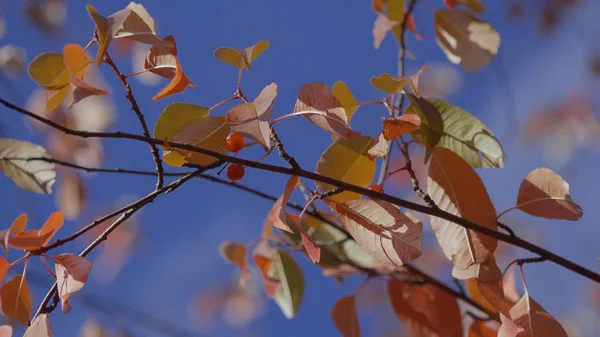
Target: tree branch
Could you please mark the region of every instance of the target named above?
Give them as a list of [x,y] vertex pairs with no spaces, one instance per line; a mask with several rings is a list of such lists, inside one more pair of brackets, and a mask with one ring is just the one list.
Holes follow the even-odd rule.
[[[580,275],[600,283],[600,274],[595,272],[523,239],[499,232],[442,210],[433,208],[389,195],[377,192],[309,171],[283,167],[234,157],[191,145],[172,142],[170,146],[174,148],[187,150],[214,157],[225,162],[235,163],[262,170],[301,177],[343,188],[348,191],[354,192],[364,196],[376,198],[418,212],[443,219],[454,223],[467,229],[473,230],[493,238],[524,249],[543,257]],[[40,121],[68,134],[85,138],[89,137],[127,139],[159,145],[163,143],[163,140],[132,134],[120,132],[91,132],[74,130],[42,117],[0,98],[0,103],[13,110]]]

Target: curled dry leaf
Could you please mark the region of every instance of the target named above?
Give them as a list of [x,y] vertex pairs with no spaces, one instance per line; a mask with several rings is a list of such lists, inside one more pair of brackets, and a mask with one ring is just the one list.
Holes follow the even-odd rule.
[[335,207],[345,227],[350,233],[360,247],[382,263],[396,266],[400,266],[419,257],[422,253],[421,247],[424,235],[421,222],[409,212],[401,214],[399,208],[392,204],[387,202],[369,199],[361,199],[340,203],[336,203]]
[[360,327],[358,319],[356,304],[356,296],[348,296],[342,298],[335,303],[331,311],[331,316],[336,327],[343,337],[360,337]]
[[[440,209],[493,230],[497,230],[496,212],[482,181],[472,168],[462,159],[450,150],[443,148],[437,148],[434,152],[429,168],[427,184],[427,192]],[[490,261],[497,246],[497,240],[437,217],[431,216],[431,225],[438,242],[447,258],[453,263],[456,268],[464,270],[476,264]]]
[[396,314],[400,319],[415,336],[429,336],[462,337],[463,333],[460,309],[454,296],[444,291],[429,284],[421,285],[415,285],[395,279],[391,279],[388,283],[388,292],[393,309]]
[[0,139],[0,170],[21,188],[40,194],[50,194],[56,178],[55,164],[41,160],[24,160],[28,158],[51,158],[44,148],[38,145],[29,142],[12,139]]
[[227,47],[221,47],[215,50],[214,55],[217,59],[221,61],[232,65],[240,69],[250,70],[251,64],[254,60],[268,49],[269,45],[269,41],[261,40],[255,44],[245,49],[235,49]]
[[[211,116],[193,120],[186,123],[173,137],[173,141],[192,145],[224,154],[226,154],[225,142],[227,137],[230,132],[226,117],[222,116],[215,117]],[[178,153],[185,157],[187,161],[191,162],[198,165],[209,165],[218,159],[211,156],[185,150],[177,149]]]
[[[292,176],[287,182],[285,186],[284,193],[277,199],[269,213],[268,219],[275,227],[293,234],[293,230],[287,225],[286,220],[287,215],[285,211],[288,199],[295,188],[301,185],[300,181],[297,176]],[[302,242],[312,262],[315,263],[320,260],[320,249],[309,236],[302,226],[299,221],[291,221],[299,232],[301,236]]]
[[[373,181],[376,168],[376,162],[368,158],[368,150],[373,146],[373,138],[366,136],[361,136],[351,139],[339,139],[327,148],[321,156],[316,169],[317,173],[352,184],[366,188]],[[336,202],[342,202],[361,198],[361,195],[353,192],[346,191],[329,197]],[[334,188],[334,186],[324,183],[316,182],[317,188],[322,191],[326,191]]]
[[240,280],[243,281],[251,277],[251,273],[248,268],[247,255],[247,248],[243,245],[235,242],[229,241],[225,241],[220,244],[219,249],[221,255],[226,261],[235,265],[239,267],[242,273]]
[[518,194],[516,207],[522,211],[535,216],[552,219],[561,219],[574,221],[580,219],[583,214],[582,208],[572,200],[569,191],[569,184],[549,168],[537,168],[529,173],[527,177],[521,183]]
[[160,45],[151,47],[145,59],[144,68],[145,69],[157,75],[172,80],[169,84],[153,97],[154,101],[167,97],[171,95],[185,91],[188,86],[196,89],[195,85],[184,73],[177,57],[177,49],[175,40],[173,36],[169,34],[164,40],[172,43],[172,46],[164,46]]
[[538,303],[530,297],[527,291],[524,296],[510,309],[510,318],[501,315],[502,324],[497,337],[535,337],[539,336],[550,337],[567,337],[567,333],[560,323]]
[[329,132],[336,136],[346,139],[351,139],[361,134],[350,129],[346,112],[339,101],[333,95],[328,86],[322,83],[314,82],[303,85],[298,96],[294,109],[294,114],[303,116],[316,125],[324,130]]
[[272,83],[266,86],[256,98],[253,103],[243,103],[236,106],[227,112],[227,120],[232,130],[244,136],[257,141],[267,152],[270,148],[270,125],[269,123],[273,113],[273,104],[277,94],[277,83]]
[[415,131],[419,129],[421,125],[421,120],[419,116],[414,114],[408,114],[393,118],[382,118],[383,129],[382,134],[386,140],[390,140],[401,136],[407,133]]
[[63,254],[58,256],[54,259],[56,275],[56,281],[61,302],[62,310],[66,313],[70,312],[71,307],[68,301],[71,294],[81,289],[87,281],[89,273],[92,267],[91,261],[86,258],[71,254]]
[[368,155],[373,158],[385,158],[387,155],[389,151],[388,141],[385,138],[383,133],[381,133],[378,138],[378,139],[374,144],[368,151]]
[[31,325],[27,329],[22,337],[54,337],[52,326],[51,327],[49,316],[46,314],[39,314],[34,320]]
[[63,226],[64,220],[64,212],[58,211],[51,214],[40,230],[30,230],[25,232],[21,231],[8,239],[8,244],[14,248],[26,250],[34,250],[47,245],[56,232]]
[[490,24],[483,22],[470,13],[466,11],[454,9],[440,9],[435,12],[434,21],[436,41],[438,45],[444,52],[450,61],[455,64],[460,64],[466,71],[471,72],[479,70],[484,67],[497,55],[500,42],[500,36]]
[[172,42],[164,40],[157,36],[153,19],[143,5],[132,2],[125,9],[118,11],[107,17],[102,16],[93,6],[89,5],[86,6],[89,14],[95,25],[98,39],[98,51],[96,65],[100,64],[107,49],[112,39],[125,38],[157,46],[173,46]]
[[22,323],[27,326],[29,325],[29,318],[31,314],[31,300],[27,282],[21,275],[18,275],[13,278],[2,285],[0,289],[0,297],[1,307],[3,314],[16,318]]

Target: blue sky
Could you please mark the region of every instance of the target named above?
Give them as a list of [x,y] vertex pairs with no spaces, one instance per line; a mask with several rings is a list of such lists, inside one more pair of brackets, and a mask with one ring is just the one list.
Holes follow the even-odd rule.
[[[396,43],[389,37],[378,51],[374,50],[371,33],[375,16],[368,1],[317,0],[295,1],[166,1],[150,0],[142,2],[156,21],[159,34],[176,36],[179,59],[186,73],[198,88],[157,102],[150,100],[166,82],[150,88],[132,79],[133,90],[151,128],[162,110],[173,101],[210,106],[228,97],[235,90],[237,70],[212,58],[214,49],[223,46],[243,48],[262,40],[270,40],[270,49],[257,60],[243,78],[244,94],[253,99],[268,83],[277,82],[280,91],[275,103],[275,117],[291,112],[300,87],[310,81],[331,84],[343,79],[360,101],[379,99],[382,94],[368,84],[371,76],[396,72]],[[139,226],[144,239],[116,280],[108,285],[92,278],[82,292],[100,294],[170,320],[191,331],[202,331],[189,311],[190,301],[200,290],[231,279],[235,269],[220,259],[217,245],[224,240],[247,242],[256,237],[272,203],[202,180],[194,180],[167,197],[161,197],[139,214]],[[594,16],[600,9],[598,1],[588,1],[568,14],[572,18],[550,37],[542,37],[536,28],[531,5],[524,21],[508,21],[504,4],[490,3],[483,19],[493,24],[502,36],[499,57],[479,73],[464,74],[461,89],[447,99],[471,112],[492,128],[504,144],[508,157],[505,169],[479,171],[499,211],[514,205],[520,182],[533,168],[546,165],[539,146],[527,148],[502,135],[515,124],[507,125],[506,111],[513,108],[521,126],[532,111],[546,104],[559,103],[572,91],[593,92],[599,87],[587,69],[587,57],[594,46],[589,45],[599,28]],[[600,186],[596,176],[597,153],[584,150],[580,154],[587,159],[575,173],[563,176],[570,182],[572,197],[582,205],[586,214],[580,222],[542,221],[517,213],[510,220],[518,234],[598,272],[597,227],[594,220],[600,214],[595,195]],[[307,286],[304,301],[296,319],[287,320],[273,302],[265,301],[264,314],[245,328],[228,327],[223,321],[203,333],[208,336],[238,336],[257,331],[262,336],[336,335],[329,313],[334,301],[358,289],[360,278],[339,286],[300,256],[296,256],[305,274]],[[597,323],[586,320],[587,292],[592,283],[551,263],[525,267],[532,296],[558,318],[579,319],[584,329],[600,329]],[[31,27],[23,15],[21,2],[3,2],[3,12],[8,30],[0,44],[10,43],[26,47],[29,60],[43,51],[60,52],[65,43],[87,44],[94,29],[83,2],[69,1],[67,22],[60,36],[48,37]],[[58,237],[75,231],[123,195],[142,196],[155,188],[153,178],[98,174],[85,177],[90,201],[79,220],[67,222]],[[303,119],[288,119],[277,124],[277,130],[289,152],[306,168],[314,168],[321,153],[330,144],[330,136]],[[31,228],[38,227],[55,208],[54,196],[40,196],[18,190],[8,179],[0,176],[0,221],[6,228],[19,213],[29,212]],[[426,41],[418,41],[409,35],[407,43],[417,60],[407,60],[407,72],[412,72],[427,64],[448,62],[433,40],[432,9],[422,4],[417,7],[415,21]],[[152,170],[154,166],[146,146],[135,142],[104,140],[105,158],[102,166]],[[107,68],[101,67],[118,117],[110,129],[137,133],[141,130],[120,86]],[[20,115],[1,108],[0,117],[6,136],[44,144],[44,139],[32,132]],[[57,311],[51,317],[57,336],[73,336],[90,312],[78,303],[68,316]],[[278,196],[287,177],[248,169],[243,182]],[[360,109],[352,122],[353,128],[374,136],[385,110],[369,106]],[[21,105],[37,85],[27,75],[11,80],[11,86],[24,96],[9,98]],[[91,1],[105,16],[127,6],[128,1]],[[130,56],[118,56],[114,59],[124,73],[131,72]],[[135,336],[160,336],[164,335],[131,324]],[[36,307],[47,288],[33,286]],[[121,324],[105,315],[98,315],[102,322],[113,327]],[[67,245],[61,252],[78,252],[84,244]],[[243,151],[246,158],[258,158],[259,150]],[[274,155],[266,162],[285,164]],[[450,281],[447,267],[439,276]],[[441,1],[430,0],[432,7],[441,7]],[[365,323],[365,335],[371,335],[371,326]],[[529,257],[528,252],[519,252],[519,257]],[[386,191],[410,196],[404,191]],[[43,271],[35,262],[33,270]],[[226,107],[215,113],[225,114]]]

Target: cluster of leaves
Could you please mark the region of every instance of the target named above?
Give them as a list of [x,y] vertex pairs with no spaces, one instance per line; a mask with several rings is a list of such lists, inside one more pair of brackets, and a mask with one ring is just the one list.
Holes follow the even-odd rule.
[[[231,150],[226,141],[234,133],[254,141],[235,148],[236,156],[253,143],[260,145],[266,153],[259,161],[275,149],[298,170],[298,164],[286,154],[273,126],[284,119],[301,116],[332,136],[332,143],[322,154],[316,166],[316,174],[366,189],[374,181],[378,160],[388,160],[390,144],[406,149],[412,141],[425,149],[424,164],[428,165],[426,193],[437,209],[480,225],[491,231],[498,231],[498,214],[475,168],[504,168],[506,155],[499,141],[488,127],[468,111],[441,99],[420,96],[419,76],[427,67],[410,76],[395,76],[385,73],[371,78],[370,83],[386,95],[377,101],[359,101],[343,81],[336,82],[331,89],[324,83],[308,83],[301,87],[292,113],[273,119],[273,107],[278,91],[277,83],[268,84],[252,102],[241,93],[241,75],[269,46],[269,41],[261,41],[245,49],[219,48],[213,54],[218,59],[239,69],[238,89],[235,95],[210,108],[189,103],[173,103],[162,111],[152,135],[163,142],[163,161],[173,167],[214,164],[218,158],[172,145],[185,144],[222,154]],[[456,297],[431,284],[414,284],[418,277],[402,267],[423,255],[424,225],[419,218],[391,203],[320,182],[313,189],[294,175],[288,181],[267,215],[265,223],[255,246],[226,241],[221,246],[222,257],[239,267],[241,288],[250,276],[249,255],[260,274],[266,295],[277,303],[286,317],[292,318],[300,308],[305,287],[302,271],[286,247],[302,251],[329,276],[339,279],[365,273],[384,277],[388,285],[388,295],[398,317],[418,336],[461,336],[464,328]],[[144,61],[144,70],[169,79],[169,84],[154,96],[153,101],[196,87],[184,73],[178,60],[175,40],[172,36],[160,37],[154,27],[154,20],[141,4],[131,3],[126,8],[106,17],[88,4],[87,9],[95,26],[94,37],[86,48],[73,44],[64,45],[63,53],[42,53],[29,64],[29,74],[46,91],[46,110],[56,110],[69,95],[69,108],[90,96],[106,95],[107,91],[90,85],[83,79],[90,67],[104,64],[117,69],[107,51],[112,40],[128,39],[152,45]],[[527,289],[522,297],[508,296],[502,273],[496,262],[497,239],[432,215],[429,222],[439,245],[453,268],[452,277],[466,281],[472,298],[500,321],[499,336],[566,336],[559,323],[531,298]],[[445,1],[447,8],[437,10],[434,15],[437,42],[450,61],[469,71],[476,71],[488,64],[498,52],[500,37],[491,26],[475,17],[486,8],[477,0]],[[57,211],[39,231],[24,231],[26,216],[20,216],[4,234],[3,246],[26,250],[25,256],[10,264],[2,257],[3,274],[15,263],[37,255],[54,259],[57,283],[63,311],[69,312],[68,295],[82,288],[92,265],[87,258],[69,254],[53,257],[46,255],[49,240],[62,225],[63,213]],[[535,216],[552,219],[577,220],[582,216],[582,208],[570,199],[568,184],[549,168],[538,168],[530,173],[521,184],[514,208]],[[20,187],[39,193],[51,193],[56,174],[52,158],[41,146],[18,140],[2,139],[0,143],[0,169]],[[403,0],[375,0],[372,5],[378,16],[374,31],[376,48],[390,29],[403,47],[404,28],[416,32],[410,11],[416,2],[407,5]],[[5,283],[0,290],[3,312],[29,325],[31,306],[25,276],[26,267],[22,274]],[[351,128],[350,122],[361,106],[373,102],[384,107],[390,118],[383,118],[381,131],[371,137]],[[340,299],[332,309],[333,321],[344,336],[360,336],[356,302],[357,293]],[[310,198],[300,214],[288,212],[288,201],[295,188],[309,190]],[[44,313],[36,316],[28,331],[31,336],[51,336],[50,318]],[[472,336],[497,334],[494,328],[477,321],[468,328]],[[319,199],[332,210],[320,219],[306,212]],[[216,108],[234,100],[243,101],[220,115],[214,115]],[[411,101],[406,110],[391,103],[403,94]],[[86,56],[86,50],[95,43],[98,48],[95,61]],[[467,10],[453,8],[461,3]],[[128,77],[116,71],[123,81]],[[408,163],[408,150],[403,150]]]

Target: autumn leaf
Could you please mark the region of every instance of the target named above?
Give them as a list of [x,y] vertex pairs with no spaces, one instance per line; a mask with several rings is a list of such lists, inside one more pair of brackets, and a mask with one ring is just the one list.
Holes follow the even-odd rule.
[[[491,230],[497,230],[496,214],[495,209],[480,178],[468,164],[452,151],[444,148],[437,148],[434,152],[430,165],[427,182],[427,192],[440,209],[483,226]],[[464,270],[478,263],[484,263],[493,258],[493,254],[497,246],[497,240],[472,230],[468,230],[447,220],[431,216],[431,225],[438,242],[447,258],[453,263],[456,268]]]
[[346,112],[339,101],[336,99],[328,87],[322,83],[314,82],[303,85],[298,96],[294,109],[294,114],[303,116],[322,129],[342,138],[347,139],[355,138],[359,133],[350,129]]
[[175,40],[173,36],[169,34],[164,40],[172,43],[172,46],[164,46],[160,45],[151,47],[145,59],[144,68],[145,69],[157,75],[172,80],[169,84],[153,97],[154,101],[167,97],[171,95],[185,91],[188,86],[196,89],[196,87],[184,73],[177,57],[177,49]]
[[236,242],[229,241],[225,241],[220,244],[219,249],[221,255],[226,261],[235,265],[241,269],[242,273],[240,280],[243,282],[243,280],[250,278],[251,274],[250,270],[248,269],[247,254],[247,248],[243,245]]
[[227,120],[232,130],[244,136],[257,141],[267,152],[270,148],[270,120],[273,114],[273,104],[277,94],[277,83],[272,83],[266,86],[256,98],[253,103],[242,103],[227,111]]
[[519,189],[516,208],[531,215],[552,219],[560,219],[573,221],[578,220],[582,217],[583,213],[582,208],[572,200],[569,191],[569,184],[549,168],[537,168],[529,173],[522,182]]
[[[225,140],[230,132],[226,117],[222,116],[214,117],[210,116],[193,120],[186,123],[173,137],[173,141],[176,142],[194,145],[194,146],[221,153],[226,155]],[[178,153],[187,158],[188,161],[201,166],[210,164],[216,161],[217,158],[199,153],[180,149],[176,149]],[[174,163],[168,163],[173,166]]]
[[[360,136],[349,140],[340,139],[335,142],[325,150],[317,164],[316,170],[319,174],[336,179],[365,188],[372,182],[375,174],[376,167],[376,163],[368,158],[368,151],[372,146],[374,141],[371,137],[365,136]],[[346,191],[330,197],[333,201],[342,202],[361,198],[361,195],[353,192]],[[317,188],[322,191],[326,191],[334,188],[334,186],[316,181]]]
[[302,301],[304,294],[304,278],[299,267],[292,257],[286,252],[281,250],[277,250],[276,257],[273,262],[269,271],[269,276],[281,282],[281,285],[274,295],[274,299],[276,303],[280,308],[285,316],[289,319],[293,318],[296,314]]
[[425,99],[408,94],[407,96],[411,102],[411,104],[406,110],[405,115],[416,115],[420,118],[421,124],[420,128],[410,133],[413,140],[425,147],[426,151],[424,158],[424,163],[427,163],[433,151],[440,141],[444,132],[444,124],[440,113],[435,106]]
[[265,40],[261,40],[255,44],[245,49],[237,49],[226,47],[221,47],[215,50],[214,55],[217,59],[221,61],[232,65],[240,69],[250,70],[252,62],[268,49],[269,45],[269,42]]
[[372,86],[376,88],[386,92],[391,95],[396,93],[402,91],[404,87],[407,83],[405,78],[401,77],[392,76],[387,73],[384,73],[377,77],[371,77],[370,82]]
[[8,247],[9,243],[8,242],[10,235],[11,234],[15,235],[23,232],[26,226],[28,219],[27,213],[23,213],[16,218],[13,222],[10,228],[5,230],[0,231],[0,237],[3,239],[0,242],[4,250],[7,255],[9,254]]
[[92,267],[92,263],[86,258],[71,254],[62,254],[54,258],[56,275],[56,282],[63,312],[68,313],[72,309],[68,301],[71,294],[81,289],[87,281],[88,275]]
[[481,0],[460,0],[461,4],[466,7],[470,10],[477,13],[481,13],[485,11],[486,9]]
[[388,292],[391,304],[394,311],[399,318],[415,336],[428,336],[463,337],[461,313],[455,297],[441,289],[429,284],[419,285],[415,285],[393,278],[388,283]]
[[342,298],[335,303],[331,311],[331,316],[336,327],[343,337],[358,337],[361,335],[356,306],[356,300],[355,296],[348,296]]
[[382,14],[378,14],[376,19],[374,25],[372,32],[373,36],[374,46],[375,50],[379,49],[388,32],[395,26],[400,26],[401,23],[398,21],[390,20],[386,15]]
[[[510,310],[510,319],[501,314],[502,324],[498,333],[498,337],[534,337],[538,336],[551,337],[568,337],[567,333],[560,323],[538,303],[530,297],[527,290],[524,295]],[[520,329],[515,329],[515,326]]]
[[338,100],[344,110],[346,114],[347,122],[349,123],[354,114],[359,107],[359,103],[351,91],[346,84],[342,81],[337,81],[332,88],[332,94],[334,98]]
[[22,337],[52,337],[54,336],[52,327],[51,326],[49,316],[46,314],[39,314],[34,320],[31,325],[27,329]]
[[[8,325],[1,325],[0,328],[0,337],[12,337],[13,333],[13,329],[12,326]],[[34,337],[30,335],[29,336],[25,335],[24,337]]]
[[[295,188],[301,185],[301,184],[297,176],[292,176],[287,182],[285,186],[284,193],[277,199],[269,213],[268,219],[273,225],[275,227],[288,232],[293,233],[293,232],[286,222],[286,213],[285,211],[289,197]],[[319,261],[320,257],[320,250],[304,229],[299,222],[291,221],[299,232],[301,236],[302,242],[312,262],[315,263]]]
[[485,322],[477,320],[475,320],[471,325],[469,328],[467,337],[497,337],[498,335],[498,331],[491,328]]
[[89,5],[86,6],[89,14],[95,25],[98,38],[98,52],[96,62],[97,66],[101,63],[105,53],[110,43],[114,39],[125,38],[157,46],[163,46],[168,47],[173,45],[171,41],[167,41],[159,37],[156,33],[154,21],[143,5],[132,2],[126,8],[115,13],[107,17],[102,16],[93,6]]
[[31,300],[28,285],[26,279],[22,278],[22,275],[18,275],[13,278],[2,285],[0,289],[0,296],[1,306],[3,314],[17,318],[22,323],[27,326],[29,325],[29,318],[31,314]]
[[54,163],[41,160],[23,160],[29,158],[51,158],[44,148],[38,145],[29,142],[12,139],[0,139],[0,170],[21,188],[40,194],[50,194],[56,178],[55,165]]
[[368,155],[372,158],[384,158],[388,155],[389,149],[388,142],[385,138],[382,132],[378,137],[378,139],[368,151]]
[[32,79],[45,89],[46,95],[46,109],[50,111],[56,109],[63,102],[67,95],[69,90],[69,76],[63,61],[63,55],[59,53],[42,53],[35,57],[30,63],[28,67],[28,73]]
[[417,115],[412,114],[408,114],[393,118],[382,118],[383,129],[382,134],[386,140],[391,140],[395,138],[399,137],[407,133],[415,131],[419,129],[421,125],[421,118]]
[[109,93],[104,90],[93,87],[81,80],[74,76],[70,74],[70,93],[71,97],[69,101],[68,106],[70,108],[81,100],[90,96],[99,95],[105,95]]
[[11,237],[8,240],[9,245],[14,248],[26,250],[34,250],[47,245],[54,235],[64,224],[64,212],[60,211],[52,213],[44,224],[41,229],[37,230],[22,231]]
[[400,266],[419,257],[422,253],[421,247],[424,235],[421,222],[410,213],[401,213],[398,207],[387,202],[368,199],[360,199],[334,204],[344,226],[350,233],[360,247],[382,263],[396,266]]
[[466,11],[454,9],[440,9],[435,12],[434,21],[436,41],[439,47],[444,51],[450,62],[460,65],[464,69],[469,72],[473,72],[479,70],[484,67],[497,55],[500,42],[500,36],[490,24],[483,22],[470,13]]
[[0,283],[1,285],[3,281],[5,276],[9,269],[10,269],[11,265],[4,257],[0,256]]
[[281,286],[282,284],[280,280],[274,278],[269,275],[273,262],[277,257],[275,250],[269,247],[267,241],[263,240],[262,239],[255,249],[252,254],[253,259],[261,274],[263,282],[263,287],[268,298],[273,298]]
[[455,266],[452,271],[453,276],[458,279],[469,279],[476,278],[484,282],[499,282],[502,278],[502,273],[496,263],[495,259],[493,258],[483,263],[476,263],[465,269],[461,269]]

